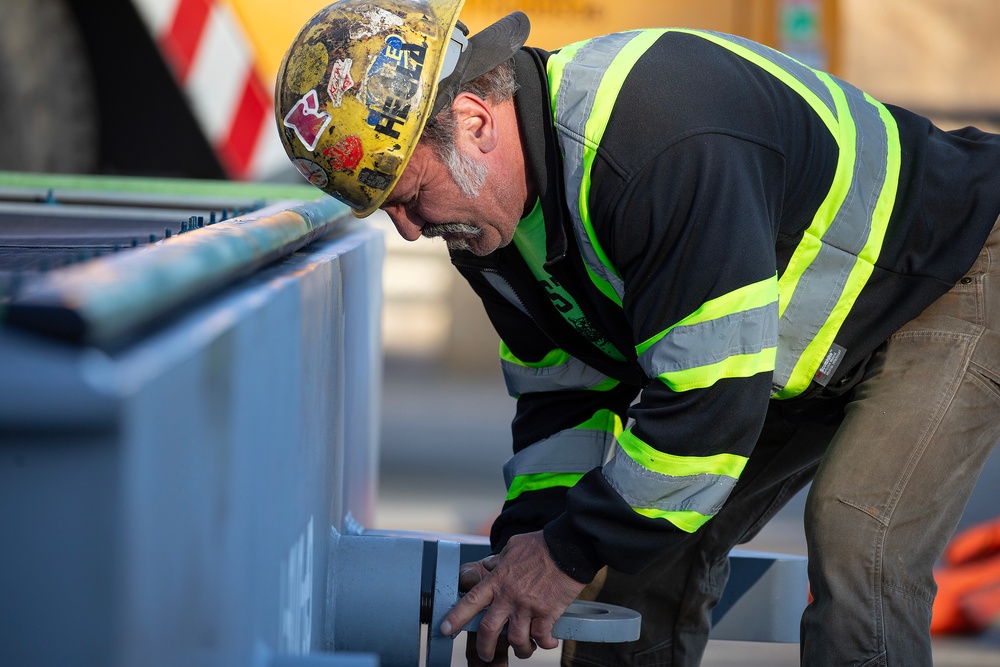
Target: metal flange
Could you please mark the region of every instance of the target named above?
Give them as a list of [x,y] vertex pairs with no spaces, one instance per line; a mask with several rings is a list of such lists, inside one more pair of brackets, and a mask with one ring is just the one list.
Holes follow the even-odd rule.
[[[424,534],[418,536],[361,534],[342,535],[332,530],[328,612],[332,621],[329,644],[337,651],[370,651],[379,653],[386,667],[406,667],[418,665],[421,615],[428,626],[425,659],[425,667],[451,667],[454,637],[440,634],[439,628],[446,614],[459,601],[459,571],[463,559],[461,543],[445,539],[434,541]],[[639,637],[641,618],[637,611],[602,603],[577,601],[571,604],[553,627],[554,638],[593,642],[632,642]],[[433,566],[433,589],[421,591],[421,570]],[[484,611],[461,630],[476,632]]]
[[434,593],[431,616],[428,631],[426,667],[450,667],[453,648],[453,637],[441,634],[439,628],[449,610],[453,607],[459,598],[458,584],[461,561],[461,547],[459,543],[451,541],[439,541],[437,545],[437,558],[434,579]]
[[[639,638],[641,626],[641,615],[634,610],[609,604],[589,601],[577,601],[570,604],[553,626],[552,635],[555,639],[603,643],[612,643],[634,641]],[[459,599],[458,581],[461,562],[460,544],[442,540],[438,545],[435,571],[433,607],[428,634],[426,667],[450,667],[453,648],[453,638],[440,634],[439,627],[445,616]],[[463,627],[462,631],[477,632],[484,610]]]
[[[552,635],[555,639],[600,643],[613,643],[633,641],[639,639],[641,624],[641,615],[632,609],[599,602],[578,600],[570,604],[553,626]],[[485,610],[463,627],[463,631],[476,632],[484,614]]]

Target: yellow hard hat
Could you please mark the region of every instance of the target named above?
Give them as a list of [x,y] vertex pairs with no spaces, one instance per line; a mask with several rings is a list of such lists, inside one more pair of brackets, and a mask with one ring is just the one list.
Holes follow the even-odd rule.
[[446,96],[439,96],[439,87],[453,94],[461,84],[484,73],[512,55],[527,40],[528,19],[517,11],[473,38],[481,46],[472,57],[466,28],[457,20],[465,0],[340,0],[315,14],[295,37],[278,70],[275,93],[275,113],[282,144],[297,170],[314,185],[349,205],[359,218],[374,212],[391,192],[412,153],[428,118],[438,110]]

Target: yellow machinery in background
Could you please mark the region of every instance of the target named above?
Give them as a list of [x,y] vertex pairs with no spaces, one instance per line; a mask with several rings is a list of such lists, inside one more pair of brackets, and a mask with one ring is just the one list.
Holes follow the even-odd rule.
[[[736,34],[768,44],[798,57],[808,64],[835,71],[838,63],[836,50],[837,0],[632,0],[623,4],[603,0],[467,0],[461,18],[474,33],[514,10],[526,12],[533,27],[527,45],[551,50],[582,39],[609,32],[646,27],[695,27]],[[273,78],[285,49],[297,31],[313,13],[328,3],[323,0],[287,1],[278,4],[270,0],[228,0],[240,16],[260,54],[263,73]]]
[[[283,179],[294,173],[281,149],[271,111],[273,84],[282,56],[299,28],[330,0],[101,0],[3,0],[0,4],[0,77],[5,93],[0,98],[0,170],[254,180]],[[599,0],[468,0],[461,17],[474,32],[514,10],[523,10],[533,22],[529,45],[550,50],[596,34],[643,27],[696,27],[735,33],[775,46],[811,65],[837,70],[837,0],[633,0],[625,4]]]

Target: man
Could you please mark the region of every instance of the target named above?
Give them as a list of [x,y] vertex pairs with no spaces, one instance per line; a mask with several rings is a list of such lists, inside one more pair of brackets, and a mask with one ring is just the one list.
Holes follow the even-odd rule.
[[955,527],[983,463],[1000,435],[1000,265],[1000,231],[1000,138],[969,128],[948,134],[903,109],[882,105],[851,86],[742,38],[699,31],[649,30],[600,37],[550,53],[524,47],[528,20],[517,12],[467,41],[457,19],[463,1],[342,0],[315,16],[294,41],[278,76],[276,111],[285,149],[306,176],[365,216],[381,206],[404,238],[443,236],[456,266],[480,296],[502,341],[501,360],[509,391],[518,398],[506,502],[491,532],[495,554],[462,570],[467,594],[446,617],[440,631],[451,634],[487,605],[469,663],[506,664],[506,641],[520,658],[556,645],[550,631],[555,618],[593,581],[599,599],[641,610],[644,630],[638,643],[564,646],[565,665],[695,665],[701,661],[714,605],[728,576],[728,550],[751,537],[798,490],[813,479],[806,510],[811,596],[801,625],[804,664],[930,665],[931,567]]

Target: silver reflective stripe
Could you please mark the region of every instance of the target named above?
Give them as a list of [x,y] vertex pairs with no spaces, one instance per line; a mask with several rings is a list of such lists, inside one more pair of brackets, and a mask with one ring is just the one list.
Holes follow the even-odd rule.
[[835,114],[835,105],[830,91],[820,78],[815,70],[809,68],[797,61],[782,53],[741,37],[710,31],[694,30],[690,31],[681,31],[696,35],[712,35],[725,42],[736,44],[779,66],[790,74],[823,102]]
[[563,130],[559,134],[564,156],[566,198],[573,223],[574,234],[584,260],[591,271],[609,284],[621,300],[624,294],[624,282],[612,270],[601,262],[592,245],[581,216],[580,203],[582,184],[585,177],[584,148],[586,125],[590,117],[601,80],[617,53],[639,33],[619,33],[593,39],[578,50],[571,61],[566,64],[556,99],[555,122],[557,127]]
[[[884,108],[857,88],[828,74],[817,72],[779,52],[740,37],[706,31],[678,30],[713,42],[763,69],[801,96],[812,107],[838,143],[841,159],[831,189],[779,282],[780,287],[778,340],[773,381],[778,394],[788,386],[787,398],[803,390],[826,353],[829,346],[867,279],[866,270],[877,260],[889,214],[899,153],[892,122]],[[613,268],[600,262],[600,249],[587,233],[587,202],[581,199],[588,180],[587,155],[597,148],[589,138],[598,128],[588,128],[593,121],[608,104],[594,100],[608,68],[615,69],[616,59],[631,40],[650,30],[599,37],[584,43],[564,66],[555,100],[555,120],[563,153],[568,206],[573,220],[574,233],[586,263],[601,288],[606,282],[621,301],[625,287]],[[887,193],[888,208],[882,208]]]
[[[783,69],[804,85],[824,103],[838,122],[855,122],[854,164],[849,179],[849,188],[828,229],[822,236],[822,245],[816,257],[803,272],[780,320],[779,341],[773,382],[776,387],[784,387],[789,381],[800,358],[820,328],[829,318],[837,305],[860,254],[868,241],[875,209],[886,181],[889,140],[886,126],[878,110],[859,89],[846,82],[831,76],[830,80],[844,92],[851,118],[839,118],[831,92],[815,71],[782,54],[745,39],[717,33],[707,32],[723,41],[739,45]],[[836,136],[843,157],[845,149],[841,137]]]
[[702,474],[687,476],[671,476],[652,471],[635,462],[620,446],[616,446],[614,457],[603,468],[603,474],[612,486],[632,508],[655,509],[663,511],[693,511],[706,516],[714,515],[728,498],[736,482],[735,478],[723,475]]
[[876,206],[886,178],[886,157],[888,153],[888,137],[885,125],[875,108],[865,100],[862,93],[849,85],[841,83],[852,115],[857,125],[855,150],[856,156],[849,190],[829,229],[823,236],[821,251],[799,278],[798,285],[782,315],[774,383],[783,387],[790,379],[796,363],[815,334],[816,326],[827,321],[838,302],[859,254],[867,242]]
[[509,396],[516,397],[527,393],[560,390],[584,390],[594,388],[609,378],[576,358],[570,357],[566,362],[557,366],[545,367],[533,367],[525,366],[501,359],[501,365]]
[[533,444],[511,457],[502,467],[506,486],[509,490],[515,477],[532,474],[551,473],[585,473],[604,464],[614,440],[614,434],[606,431],[586,429],[566,429],[550,437]]
[[484,270],[483,274],[492,287],[504,297],[509,302],[516,307],[523,313],[530,316],[526,308],[517,296],[513,289],[506,280],[496,273]]
[[764,306],[736,312],[722,317],[690,325],[676,326],[639,357],[639,362],[649,377],[656,377],[664,373],[690,369],[717,363],[735,355],[754,354],[776,345],[778,337],[777,301]]

